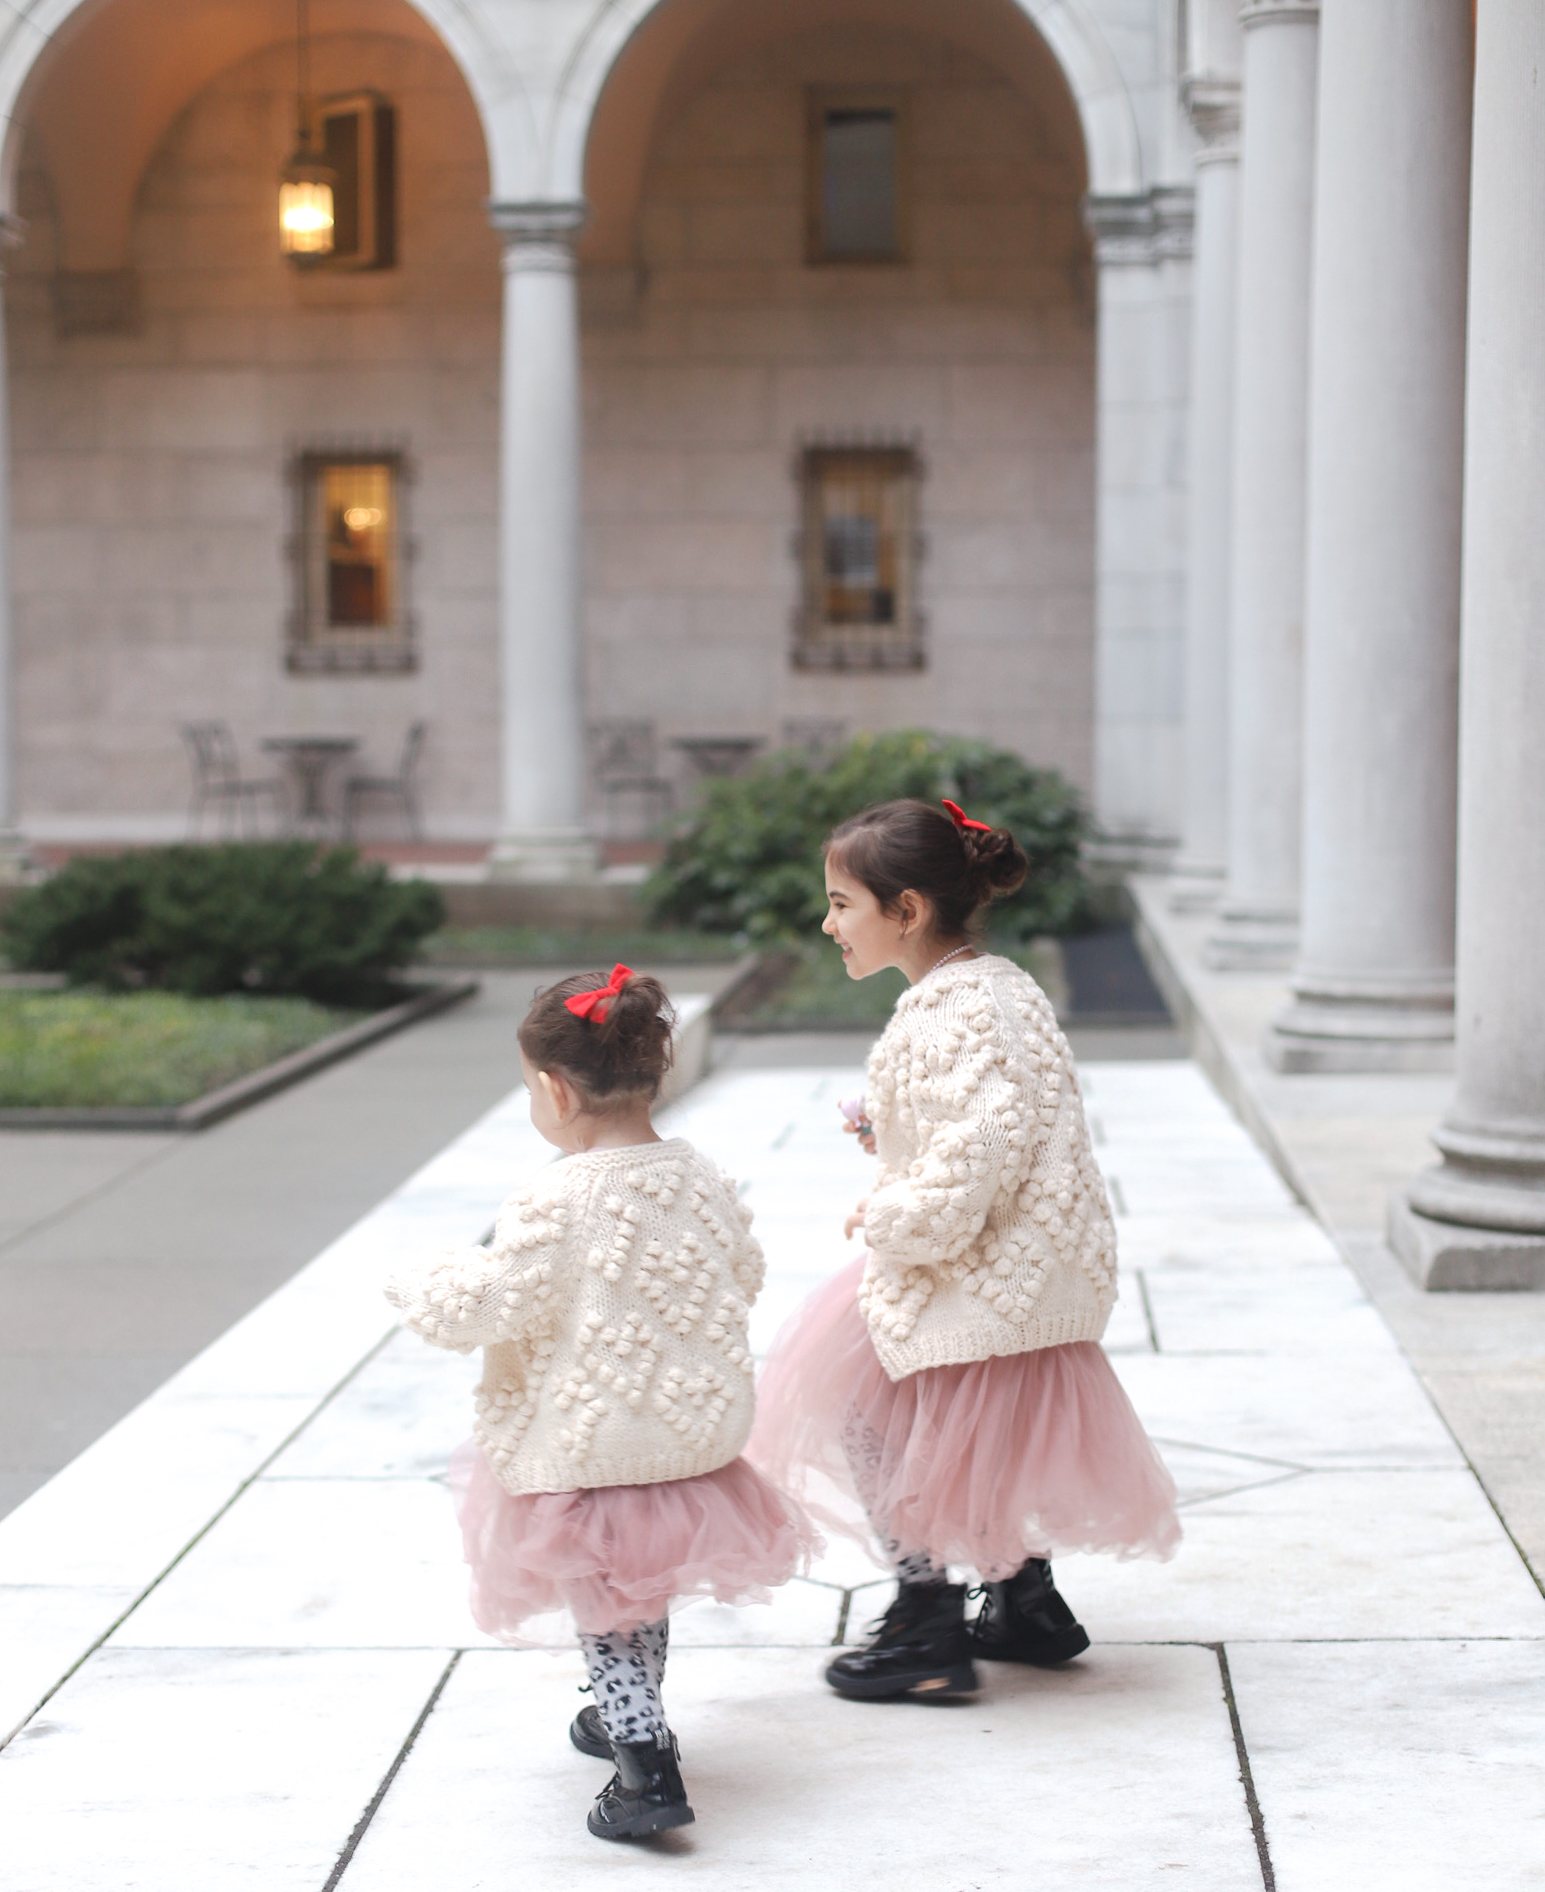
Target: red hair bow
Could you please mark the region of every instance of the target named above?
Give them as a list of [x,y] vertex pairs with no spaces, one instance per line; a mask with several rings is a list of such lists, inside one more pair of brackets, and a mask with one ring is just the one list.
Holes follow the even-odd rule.
[[595,1023],[603,1023],[608,1015],[611,1000],[621,993],[627,981],[634,976],[631,969],[619,963],[614,966],[609,981],[605,986],[571,996],[564,1001],[565,1008],[578,1018],[585,1019],[593,1018]]
[[977,831],[987,833],[993,832],[990,824],[968,818],[956,803],[948,799],[942,799],[942,806],[950,814],[957,829]]

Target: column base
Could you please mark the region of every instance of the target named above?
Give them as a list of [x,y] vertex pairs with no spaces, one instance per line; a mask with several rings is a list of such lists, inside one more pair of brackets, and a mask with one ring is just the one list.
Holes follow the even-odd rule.
[[1424,1178],[1391,1193],[1386,1212],[1386,1239],[1416,1285],[1427,1291],[1525,1291],[1545,1289],[1545,1233],[1531,1234],[1456,1224],[1425,1215],[1414,1207],[1409,1196]]
[[1330,999],[1302,994],[1273,1018],[1261,1044],[1269,1066],[1283,1073],[1340,1072],[1447,1072],[1454,1068],[1454,1028],[1452,1008]]
[[1295,963],[1298,947],[1298,925],[1296,916],[1285,914],[1254,914],[1224,910],[1201,952],[1202,963],[1211,970],[1285,971]]
[[0,829],[0,885],[16,885],[24,883],[31,878],[32,861],[23,836],[16,829]]
[[490,880],[536,883],[582,883],[597,880],[600,870],[600,854],[595,839],[580,829],[514,831],[501,836],[491,849],[487,863]]
[[1170,872],[1174,884],[1166,900],[1170,910],[1179,913],[1208,911],[1215,907],[1223,895],[1226,882],[1226,869],[1224,864],[1180,858],[1173,863]]
[[1106,833],[1085,844],[1084,857],[1089,866],[1113,872],[1167,873],[1177,844],[1172,837]]

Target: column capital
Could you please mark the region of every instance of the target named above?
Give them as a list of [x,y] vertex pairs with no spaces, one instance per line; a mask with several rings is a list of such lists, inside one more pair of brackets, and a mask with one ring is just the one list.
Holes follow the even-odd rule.
[[588,205],[582,201],[490,201],[487,206],[490,223],[503,239],[505,269],[570,271],[574,264],[574,246],[588,216]]
[[1240,13],[1240,23],[1242,30],[1277,24],[1312,24],[1318,21],[1321,10],[1319,0],[1245,0]]
[[1241,82],[1237,79],[1206,72],[1186,76],[1181,85],[1181,98],[1192,124],[1204,146],[1197,159],[1198,163],[1236,159],[1241,121]]
[[1163,260],[1189,257],[1192,253],[1195,193],[1193,186],[1164,186],[1128,195],[1086,195],[1083,206],[1084,221],[1095,241],[1096,261],[1103,265],[1151,266]]

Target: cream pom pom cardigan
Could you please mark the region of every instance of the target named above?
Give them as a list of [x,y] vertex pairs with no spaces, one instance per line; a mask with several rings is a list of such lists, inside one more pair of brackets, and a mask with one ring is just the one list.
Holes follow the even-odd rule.
[[870,1059],[866,1106],[876,1134],[879,1168],[864,1221],[870,1253],[859,1298],[880,1362],[893,1381],[916,1371],[1101,1337],[1116,1296],[1115,1238],[1105,1186],[1094,1161],[1071,1053],[1048,1001],[1033,979],[1002,956],[985,955],[941,966],[903,994]]
[[681,1479],[713,1471],[737,1457],[750,1429],[755,1399],[746,1318],[763,1280],[764,1259],[734,1185],[682,1138],[582,1153],[553,1164],[502,1206],[490,1245],[446,1253],[395,1277],[385,1291],[408,1325],[431,1343],[464,1352],[487,1349],[474,1430],[498,1478],[511,1493],[550,1492]]

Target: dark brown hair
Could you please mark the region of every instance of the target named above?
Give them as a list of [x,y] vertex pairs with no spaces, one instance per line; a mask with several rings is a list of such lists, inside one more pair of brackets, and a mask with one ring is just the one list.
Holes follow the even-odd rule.
[[875,806],[841,823],[828,838],[825,854],[867,887],[886,913],[894,913],[902,893],[910,890],[932,902],[937,930],[946,937],[967,931],[974,916],[996,896],[1014,892],[1025,882],[1027,858],[1008,829],[959,829],[944,808],[908,798]]
[[577,973],[539,992],[520,1027],[517,1040],[525,1057],[540,1070],[558,1071],[579,1089],[588,1105],[598,1111],[644,1096],[653,1101],[671,1064],[675,1014],[663,985],[651,976],[633,974],[607,1004],[605,1019],[576,1017],[563,1003],[570,997],[604,988],[609,976],[602,973]]

